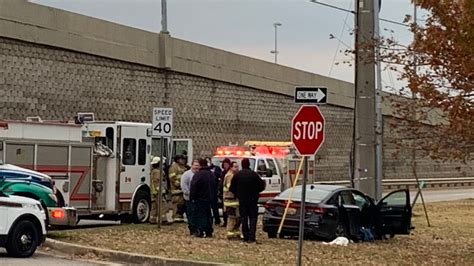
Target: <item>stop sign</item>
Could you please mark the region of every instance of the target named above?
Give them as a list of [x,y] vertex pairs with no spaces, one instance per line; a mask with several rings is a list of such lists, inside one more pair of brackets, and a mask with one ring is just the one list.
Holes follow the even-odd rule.
[[324,141],[324,128],[325,120],[322,114],[317,106],[311,105],[302,105],[298,111],[295,115],[292,120],[291,137],[292,142],[295,146],[300,155],[314,155]]

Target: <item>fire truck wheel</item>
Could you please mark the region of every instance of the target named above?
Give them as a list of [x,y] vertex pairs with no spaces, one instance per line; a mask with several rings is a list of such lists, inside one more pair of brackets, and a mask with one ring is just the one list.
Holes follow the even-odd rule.
[[145,191],[141,190],[137,192],[133,205],[133,221],[136,223],[144,223],[148,222],[149,217],[151,209],[150,197],[148,193]]

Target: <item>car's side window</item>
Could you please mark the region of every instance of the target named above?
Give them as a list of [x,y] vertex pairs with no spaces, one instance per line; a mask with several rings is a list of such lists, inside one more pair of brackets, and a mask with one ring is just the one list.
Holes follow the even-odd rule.
[[329,200],[328,198],[328,201],[326,203],[326,204],[335,206],[339,205],[336,203],[338,203],[337,198],[338,198],[338,194],[333,195]]
[[342,204],[349,205],[356,205],[356,204],[355,200],[351,191],[341,191],[340,194],[342,200]]
[[382,205],[389,206],[397,206],[406,205],[407,203],[407,196],[405,191],[398,191],[392,194],[391,194],[382,201]]
[[366,197],[359,193],[355,192],[353,192],[353,196],[354,196],[355,203],[358,207],[363,208],[370,205],[370,202],[368,201]]

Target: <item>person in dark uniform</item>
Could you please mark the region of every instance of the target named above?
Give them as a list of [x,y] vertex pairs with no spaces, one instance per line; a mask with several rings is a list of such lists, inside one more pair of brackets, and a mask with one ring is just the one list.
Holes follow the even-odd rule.
[[211,204],[217,198],[217,188],[215,180],[215,176],[210,170],[206,159],[200,159],[199,161],[200,169],[193,176],[190,187],[190,193],[189,197],[194,207],[192,214],[193,215],[192,219],[195,229],[194,236],[199,237],[212,237],[213,229],[212,223]]
[[265,189],[265,183],[257,173],[250,169],[250,162],[248,158],[244,158],[241,163],[242,169],[233,176],[229,190],[239,199],[239,207],[242,227],[243,239],[244,242],[252,243],[256,243],[256,227],[258,215],[258,201],[260,192]]

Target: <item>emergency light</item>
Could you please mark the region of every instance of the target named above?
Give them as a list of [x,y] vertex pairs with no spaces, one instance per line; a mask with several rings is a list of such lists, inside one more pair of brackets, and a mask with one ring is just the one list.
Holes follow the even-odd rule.
[[289,153],[289,149],[286,147],[277,146],[257,145],[252,145],[247,151],[244,147],[236,146],[221,146],[217,147],[215,155],[228,156],[246,156],[265,155],[273,157],[281,157],[285,156]]

